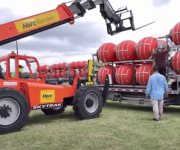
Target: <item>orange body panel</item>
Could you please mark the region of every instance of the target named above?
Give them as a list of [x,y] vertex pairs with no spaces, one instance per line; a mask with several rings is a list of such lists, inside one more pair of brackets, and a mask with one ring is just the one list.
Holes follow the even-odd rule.
[[29,83],[26,79],[26,82],[20,81],[18,82],[14,80],[9,81],[1,80],[0,78],[0,87],[4,87],[11,88],[15,89],[20,92],[25,96],[28,101],[29,107],[31,109],[34,107],[45,104],[62,103],[63,103],[64,98],[73,97],[75,94],[76,90],[76,86],[66,85],[55,85],[47,84],[40,82],[39,83],[36,81],[29,81]]
[[63,103],[63,99],[69,97],[73,97],[75,94],[76,88],[75,88],[72,86],[70,86],[54,85],[39,83],[34,83],[28,82],[27,81],[26,86],[28,93],[27,95],[30,103],[30,107],[36,106],[44,104],[55,103]]

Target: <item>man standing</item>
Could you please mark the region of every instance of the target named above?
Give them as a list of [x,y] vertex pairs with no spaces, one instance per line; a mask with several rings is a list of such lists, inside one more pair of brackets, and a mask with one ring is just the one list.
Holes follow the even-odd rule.
[[158,67],[158,72],[166,77],[166,68],[168,65],[168,60],[170,49],[168,45],[167,47],[163,47],[155,49],[154,50],[154,51],[151,57],[149,58],[152,59],[153,57],[154,61],[154,65]]
[[164,97],[167,93],[168,89],[168,86],[166,78],[158,72],[158,68],[154,66],[153,69],[154,72],[150,77],[148,81],[148,83],[146,89],[146,96],[149,97],[150,95],[152,105],[153,107],[154,118],[153,119],[157,121],[160,121],[158,120],[162,119],[163,115],[163,111]]

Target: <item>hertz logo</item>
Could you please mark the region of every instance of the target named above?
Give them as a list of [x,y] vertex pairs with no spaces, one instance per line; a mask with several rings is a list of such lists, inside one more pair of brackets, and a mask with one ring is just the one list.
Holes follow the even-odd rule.
[[40,102],[43,103],[48,103],[56,101],[55,100],[55,90],[41,90],[40,93]]

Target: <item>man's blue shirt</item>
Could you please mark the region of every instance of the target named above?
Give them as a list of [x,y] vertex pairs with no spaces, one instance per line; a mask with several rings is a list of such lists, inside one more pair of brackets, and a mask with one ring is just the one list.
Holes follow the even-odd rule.
[[152,75],[151,75],[148,81],[148,83],[146,89],[146,94],[150,95],[150,98],[153,100],[162,100],[164,99],[164,95],[168,90],[168,85],[165,77],[159,73],[157,72],[156,72]]

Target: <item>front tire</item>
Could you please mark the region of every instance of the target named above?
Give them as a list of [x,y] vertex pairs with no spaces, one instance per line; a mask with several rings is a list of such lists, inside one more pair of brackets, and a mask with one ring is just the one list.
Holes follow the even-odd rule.
[[17,131],[21,129],[25,123],[28,117],[29,110],[26,98],[16,90],[7,88],[2,88],[4,89],[0,89],[0,133],[2,134],[4,133]]
[[95,88],[97,87],[89,86],[81,86],[77,91],[73,101],[73,110],[75,111],[75,115],[80,119],[91,119],[97,117],[98,117],[102,110],[103,105],[103,101],[102,94],[99,89]]

